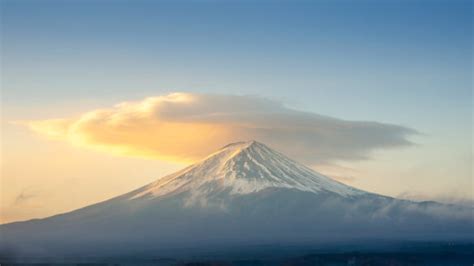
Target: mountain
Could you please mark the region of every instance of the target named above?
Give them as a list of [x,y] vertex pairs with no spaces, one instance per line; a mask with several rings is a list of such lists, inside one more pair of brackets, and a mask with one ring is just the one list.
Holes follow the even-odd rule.
[[70,212],[43,219],[0,225],[0,254],[8,254],[44,256],[109,256],[133,254],[170,254],[206,248],[260,245],[314,245],[332,243],[345,243],[356,239],[365,241],[398,240],[473,240],[473,209],[454,205],[446,205],[433,202],[415,202],[388,197],[360,190],[338,182],[296,162],[256,141],[229,144],[197,163],[136,190],[100,203]]
[[174,193],[188,192],[192,194],[191,200],[195,198],[201,200],[223,192],[232,195],[242,195],[256,193],[268,188],[285,188],[316,193],[321,192],[331,192],[344,197],[363,194],[364,192],[345,185],[315,172],[256,141],[248,141],[229,144],[198,163],[157,181],[130,194],[130,199],[137,199],[143,197],[159,197]]

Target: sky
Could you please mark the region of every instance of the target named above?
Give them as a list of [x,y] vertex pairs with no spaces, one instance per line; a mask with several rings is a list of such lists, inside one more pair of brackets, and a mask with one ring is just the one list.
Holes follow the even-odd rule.
[[1,106],[2,146],[0,223],[43,217],[71,210],[127,192],[183,167],[223,144],[243,138],[256,138],[321,172],[351,186],[386,195],[411,199],[464,203],[474,200],[472,174],[473,157],[472,36],[472,1],[263,1],[114,1],[106,0],[56,1],[2,0],[1,5]]

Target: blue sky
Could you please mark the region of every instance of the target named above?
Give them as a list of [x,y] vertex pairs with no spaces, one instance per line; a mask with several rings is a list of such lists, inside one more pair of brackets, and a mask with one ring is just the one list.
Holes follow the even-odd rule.
[[[258,95],[283,102],[289,107],[350,120],[370,120],[397,124],[415,129],[422,133],[414,139],[420,148],[411,154],[399,153],[394,160],[427,156],[433,160],[419,163],[427,168],[438,155],[445,161],[460,154],[469,162],[460,166],[453,160],[448,168],[462,168],[463,185],[469,184],[470,164],[472,160],[472,1],[215,1],[15,1],[3,0],[2,5],[2,96],[3,120],[50,118],[111,105],[124,100],[139,100],[145,97],[178,91],[208,93]],[[423,170],[427,180],[431,172]]]
[[[361,1],[357,3],[349,1],[223,1],[56,1],[3,1],[3,39],[5,103],[28,104],[82,98],[138,97],[164,91],[200,91],[267,95],[322,112],[348,117],[356,115],[360,118],[384,106],[389,119],[404,106],[407,112],[450,107],[464,113],[470,107],[472,47],[472,4],[468,1]],[[355,107],[352,113],[338,111],[334,103]]]

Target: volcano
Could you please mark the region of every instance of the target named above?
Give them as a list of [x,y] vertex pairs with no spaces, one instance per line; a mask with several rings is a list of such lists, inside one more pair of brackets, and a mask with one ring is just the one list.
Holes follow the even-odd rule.
[[47,218],[0,225],[0,251],[4,254],[13,252],[20,255],[59,256],[111,256],[133,254],[166,254],[207,247],[227,247],[247,245],[314,245],[324,243],[343,243],[357,239],[377,242],[381,239],[400,240],[473,240],[473,209],[454,205],[447,205],[434,202],[416,202],[397,199],[368,192],[340,183],[315,171],[256,141],[229,144],[195,164],[138,189],[103,202],[66,213]]

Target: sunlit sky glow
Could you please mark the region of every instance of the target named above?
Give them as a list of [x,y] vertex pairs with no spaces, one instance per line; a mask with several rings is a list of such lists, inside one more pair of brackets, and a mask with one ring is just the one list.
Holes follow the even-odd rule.
[[[372,192],[415,199],[447,201],[473,200],[472,85],[472,1],[462,1],[129,1],[5,1],[1,1],[2,51],[2,180],[1,222],[43,217],[81,207],[128,191],[178,169],[229,141],[256,138],[343,182]],[[186,108],[155,100],[173,96],[179,102],[192,101]],[[360,131],[339,130],[329,131],[325,129],[356,127]],[[316,127],[330,133],[313,136]],[[274,134],[254,129],[257,125],[264,127]],[[221,115],[219,119],[211,115],[216,109]],[[200,115],[191,119],[187,111]],[[295,133],[298,125],[306,129]]]

